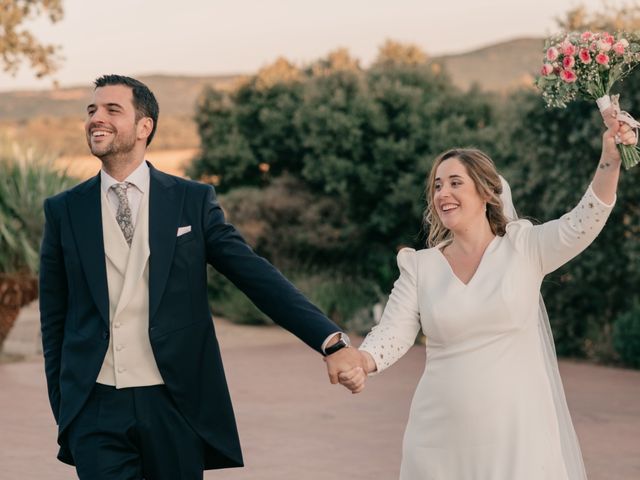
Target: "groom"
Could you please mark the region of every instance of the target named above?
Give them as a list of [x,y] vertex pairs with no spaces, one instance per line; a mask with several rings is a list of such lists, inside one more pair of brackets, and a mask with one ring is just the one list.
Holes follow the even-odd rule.
[[125,76],[107,75],[96,80],[92,103],[87,107],[86,134],[91,152],[103,162],[99,175],[45,201],[45,229],[41,252],[40,285],[41,324],[49,398],[58,427],[59,460],[76,466],[80,479],[147,479],[151,480],[202,479],[204,469],[236,467],[243,464],[234,416],[207,299],[207,263],[226,276],[276,322],[325,355],[332,384],[337,382],[337,373],[361,365],[358,353],[348,345],[346,336],[265,260],[255,254],[231,225],[226,222],[211,186],[170,176],[157,170],[143,158],[157,128],[158,105],[152,92],[143,83]]

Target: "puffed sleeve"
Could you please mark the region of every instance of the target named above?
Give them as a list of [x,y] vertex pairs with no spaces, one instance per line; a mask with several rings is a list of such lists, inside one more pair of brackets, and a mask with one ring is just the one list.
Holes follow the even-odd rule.
[[576,207],[558,219],[534,226],[527,220],[512,222],[507,225],[507,235],[517,250],[530,258],[540,269],[541,273],[545,275],[559,268],[587,248],[595,239],[603,227],[616,201],[608,205],[598,198],[590,185],[588,189]]
[[397,261],[401,276],[395,282],[379,324],[373,328],[364,340],[360,348],[373,356],[378,373],[389,367],[405,354],[414,343],[420,326],[420,320],[417,291],[417,254],[415,250],[407,248],[400,251],[397,256]]

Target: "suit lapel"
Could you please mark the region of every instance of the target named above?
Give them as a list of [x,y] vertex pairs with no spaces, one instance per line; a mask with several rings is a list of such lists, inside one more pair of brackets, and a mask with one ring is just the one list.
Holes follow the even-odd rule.
[[100,174],[99,174],[87,182],[83,187],[74,191],[74,197],[68,203],[72,228],[83,269],[85,273],[90,292],[107,328],[109,324],[109,309],[108,290],[102,229]]
[[149,246],[150,250],[149,267],[149,317],[151,323],[159,306],[166,284],[172,263],[176,239],[184,198],[184,188],[179,185],[174,178],[158,171],[149,163],[150,171],[149,224]]

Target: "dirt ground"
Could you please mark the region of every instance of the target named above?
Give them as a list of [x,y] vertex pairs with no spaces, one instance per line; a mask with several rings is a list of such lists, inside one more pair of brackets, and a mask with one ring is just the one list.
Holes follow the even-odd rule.
[[[413,391],[424,366],[424,348],[416,345],[404,358],[382,375],[371,379],[363,394],[352,395],[341,387],[329,385],[322,360],[298,340],[277,327],[248,327],[217,320],[217,328],[237,417],[246,466],[241,469],[206,472],[206,480],[323,480],[343,478],[358,480],[394,480],[399,472],[402,436]],[[561,369],[573,418],[581,443],[590,480],[640,480],[640,372],[562,361]],[[55,427],[48,403],[41,358],[31,355],[26,360],[0,363],[0,479],[62,480],[75,478],[74,470],[56,460]]]

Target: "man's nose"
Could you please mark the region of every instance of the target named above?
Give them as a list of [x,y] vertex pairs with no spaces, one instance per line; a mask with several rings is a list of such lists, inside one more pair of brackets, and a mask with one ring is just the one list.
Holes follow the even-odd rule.
[[90,115],[89,116],[89,124],[99,124],[104,123],[104,116],[105,118],[104,112],[100,109],[98,109]]

